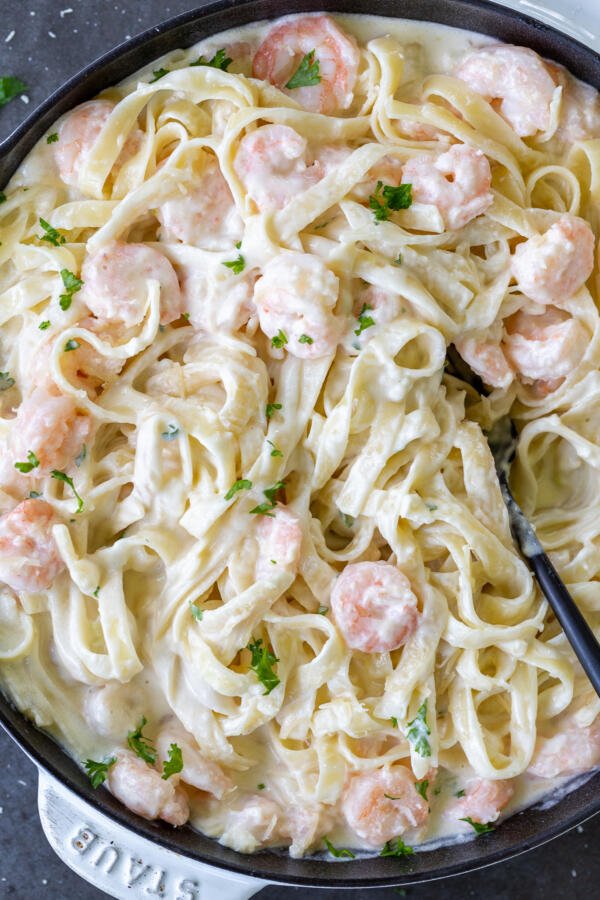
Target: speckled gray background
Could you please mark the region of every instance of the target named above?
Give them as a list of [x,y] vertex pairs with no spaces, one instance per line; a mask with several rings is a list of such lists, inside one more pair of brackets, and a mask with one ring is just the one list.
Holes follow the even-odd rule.
[[[26,99],[16,99],[0,111],[0,141],[55,88],[84,65],[121,41],[173,15],[203,5],[185,0],[146,0],[115,3],[110,0],[0,0],[0,75],[15,74],[28,84]],[[537,850],[502,865],[435,884],[406,889],[406,896],[418,900],[465,900],[479,897],[488,900],[563,900],[590,900],[600,895],[600,816],[569,834]],[[95,900],[107,896],[80,880],[54,854],[45,841],[36,815],[36,770],[4,733],[0,734],[0,896],[23,900]],[[293,900],[307,895],[306,888],[269,887],[257,895],[262,900]],[[315,900],[365,896],[365,891],[313,891],[309,896]],[[368,900],[399,897],[393,889],[368,891]],[[282,0],[282,14],[287,9]]]

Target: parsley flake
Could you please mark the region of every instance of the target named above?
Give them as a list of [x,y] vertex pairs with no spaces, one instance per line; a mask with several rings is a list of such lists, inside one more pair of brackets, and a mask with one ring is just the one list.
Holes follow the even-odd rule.
[[277,335],[274,336],[271,341],[271,345],[276,348],[279,349],[283,348],[288,342],[288,339],[285,333],[280,329]]
[[7,199],[6,194],[2,191],[0,191],[0,204],[1,204],[7,201]]
[[189,606],[192,617],[198,622],[202,620],[204,611],[198,607],[195,603],[190,602]]
[[175,439],[178,435],[180,430],[178,426],[170,422],[167,427],[167,431],[161,433],[161,438],[166,441],[171,441]]
[[84,282],[75,276],[70,270],[63,268],[60,273],[65,289],[65,293],[61,294],[59,298],[59,303],[62,310],[66,311],[71,305],[73,295],[80,290],[84,283]]
[[103,784],[107,777],[109,768],[116,763],[117,758],[113,756],[104,762],[88,759],[84,762],[84,766],[93,788],[96,789]]
[[87,456],[87,448],[85,443],[84,443],[81,450],[75,459],[76,468],[80,468]]
[[297,88],[316,85],[321,82],[320,67],[319,59],[315,59],[315,50],[313,49],[306,54],[302,59],[298,67],[285,86],[288,89],[292,90]]
[[480,823],[475,821],[470,817],[466,817],[459,820],[466,822],[471,825],[475,832],[478,836],[489,833],[494,831],[494,826],[489,823]]
[[272,487],[266,489],[262,492],[267,498],[267,502],[262,503],[250,510],[250,514],[257,514],[266,515],[271,517],[275,516],[272,512],[276,505],[276,495],[279,490],[285,487],[286,481],[280,481],[275,483]]
[[455,792],[454,796],[457,798],[461,798],[461,797],[465,796],[465,790],[463,789],[459,789],[459,790]]
[[52,470],[51,477],[57,480],[59,480],[67,484],[73,492],[78,504],[76,511],[76,513],[80,513],[84,507],[84,501],[77,491],[72,478],[62,471],[56,470]]
[[393,727],[397,728],[398,726],[398,720],[396,717],[392,716],[390,720]]
[[204,56],[201,55],[195,62],[190,63],[190,66],[207,66],[219,69],[226,72],[228,67],[232,63],[233,59],[227,57],[225,48],[220,48],[210,60],[206,60]]
[[403,262],[401,254],[398,254],[397,258],[393,260],[393,264],[397,266],[401,266]]
[[379,855],[382,857],[406,857],[414,854],[413,848],[405,844],[400,837],[394,840],[387,841],[384,846]]
[[39,323],[38,329],[43,331],[50,327],[51,323],[51,321],[49,320],[45,320]]
[[236,493],[243,490],[250,490],[252,487],[252,482],[247,479],[237,479],[234,483],[230,488],[225,495],[225,500],[231,500]]
[[0,372],[0,392],[8,390],[14,386],[15,382],[14,378],[10,374],[9,372]]
[[284,455],[282,451],[276,447],[276,446],[271,440],[267,439],[267,443],[273,448],[271,451],[270,456],[273,457],[283,457]]
[[156,764],[156,751],[151,741],[141,733],[147,722],[146,716],[142,716],[139,725],[135,730],[128,732],[127,741],[129,748],[138,756],[150,765]]
[[354,330],[354,334],[358,336],[366,329],[375,325],[375,320],[371,316],[367,315],[368,311],[372,310],[372,307],[365,303],[362,308],[358,318],[358,328]]
[[425,779],[421,781],[416,781],[414,785],[417,792],[427,802],[427,791],[429,784],[429,780]]
[[79,348],[80,344],[76,339],[69,339],[65,344],[64,349],[63,347],[64,352],[68,352],[73,351]]
[[23,93],[27,90],[27,86],[23,81],[16,77],[12,76],[2,76],[0,79],[0,108],[7,104],[12,99]]
[[401,184],[395,187],[391,185],[384,185],[382,181],[378,181],[376,187],[375,193],[369,197],[369,207],[373,211],[376,222],[389,220],[390,212],[409,208],[412,204],[412,184]]
[[257,785],[257,789],[260,790],[264,790],[266,786],[264,783],[260,783]]
[[268,403],[265,410],[267,421],[273,416],[275,412],[282,409],[282,403]]
[[66,239],[60,232],[51,226],[47,221],[40,217],[39,222],[45,233],[44,235],[38,237],[39,240],[47,242],[57,247],[65,243]]
[[163,770],[162,779],[167,780],[172,775],[181,772],[183,768],[183,758],[181,748],[175,743],[171,743],[168,752],[168,760],[163,761]]
[[317,614],[321,615],[325,615],[329,612],[329,607],[324,606],[320,605],[317,610]]
[[99,584],[94,590],[92,595],[96,598],[98,598],[100,588]]
[[170,70],[162,67],[156,70],[153,70],[153,78],[148,83],[154,83],[168,74],[169,74]]
[[431,747],[428,738],[431,733],[430,728],[427,723],[427,699],[419,708],[415,717],[408,725],[406,736],[418,754],[424,757],[431,757]]
[[304,344],[312,345],[314,342],[313,338],[306,334],[302,334],[299,338],[299,343]]
[[33,490],[29,492],[28,497],[30,499],[37,499],[43,496],[41,492],[35,491],[33,491]]
[[32,451],[28,451],[27,456],[27,462],[15,462],[14,465],[15,468],[24,474],[31,472],[35,468],[36,468],[40,465],[39,460],[36,455]]
[[57,132],[55,132],[48,135],[46,140],[47,144],[51,144],[59,141],[59,136]]
[[269,651],[267,647],[263,645],[263,640],[259,637],[255,642],[251,642],[247,645],[247,649],[251,652],[252,656],[250,667],[255,673],[258,679],[265,688],[264,695],[270,694],[273,689],[279,685],[280,680],[273,670],[273,665],[280,661],[276,656]]
[[344,848],[338,849],[330,842],[328,838],[324,837],[323,840],[326,846],[328,851],[333,857],[338,858],[348,858],[355,859],[355,854],[351,851]]
[[226,261],[222,262],[222,265],[232,270],[232,272],[236,275],[240,274],[244,269],[245,267],[245,260],[241,252],[235,260]]

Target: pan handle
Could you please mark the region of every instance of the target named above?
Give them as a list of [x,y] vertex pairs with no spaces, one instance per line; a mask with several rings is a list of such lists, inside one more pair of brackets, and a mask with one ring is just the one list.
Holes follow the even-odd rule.
[[39,770],[38,806],[41,823],[49,843],[60,858],[81,877],[116,900],[149,900],[154,897],[164,900],[247,900],[268,884],[264,881],[244,875],[228,873],[190,859],[151,842],[114,822],[81,800],[44,771]]

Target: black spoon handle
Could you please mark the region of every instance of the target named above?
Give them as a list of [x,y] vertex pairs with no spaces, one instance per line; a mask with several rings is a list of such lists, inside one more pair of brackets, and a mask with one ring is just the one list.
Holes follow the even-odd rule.
[[593,632],[564,584],[546,553],[541,552],[527,558],[542,590],[553,609],[577,657],[598,695],[600,696],[600,645]]

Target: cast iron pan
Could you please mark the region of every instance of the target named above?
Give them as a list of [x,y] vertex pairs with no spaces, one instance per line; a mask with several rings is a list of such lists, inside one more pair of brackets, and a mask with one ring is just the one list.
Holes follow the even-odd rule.
[[[600,811],[600,772],[550,809],[529,809],[510,818],[492,833],[463,844],[419,853],[406,861],[376,857],[335,864],[321,859],[294,860],[283,854],[264,852],[249,856],[238,854],[189,829],[175,830],[164,824],[143,820],[127,810],[104,789],[93,791],[86,776],[55,742],[16,711],[0,694],[0,723],[34,762],[92,805],[132,831],[174,851],[217,867],[277,882],[317,887],[358,888],[415,883],[454,875],[507,859],[552,839]],[[51,96],[0,146],[0,188],[4,185],[31,148],[60,115],[171,50],[187,46],[225,29],[286,14],[324,10],[400,17],[437,22],[492,35],[505,42],[525,45],[567,67],[573,74],[600,90],[600,57],[588,47],[531,18],[492,3],[475,0],[285,0],[221,0],[199,10],[180,15],[132,39],[98,59]]]

